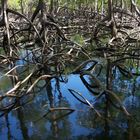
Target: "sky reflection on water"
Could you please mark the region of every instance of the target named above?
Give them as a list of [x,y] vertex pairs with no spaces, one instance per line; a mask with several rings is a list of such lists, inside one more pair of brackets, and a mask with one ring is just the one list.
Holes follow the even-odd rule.
[[[46,117],[42,117],[47,111],[49,104],[48,97],[45,88],[39,93],[36,96],[33,101],[17,110],[14,110],[5,116],[0,118],[0,139],[5,140],[44,140],[48,139],[57,140],[57,139],[64,140],[76,140],[80,139],[87,140],[85,139],[109,140],[107,139],[114,140],[129,139],[128,128],[130,127],[128,122],[124,115],[118,111],[117,116],[113,110],[114,117],[113,117],[115,125],[111,123],[107,124],[102,120],[94,120],[95,116],[94,111],[87,106],[81,103],[74,97],[70,93],[67,89],[73,89],[80,92],[87,99],[92,103],[95,101],[95,97],[89,92],[83,84],[79,76],[80,75],[69,75],[68,78],[68,83],[60,83],[60,90],[62,94],[62,97],[59,97],[59,93],[56,89],[56,83],[54,79],[52,82],[52,88],[53,86],[52,92],[54,96],[53,102],[56,107],[60,107],[62,106],[71,108],[76,110],[69,115],[62,118],[56,121],[51,120],[55,115],[59,115],[64,111],[59,111],[55,114],[56,113],[51,113]],[[137,117],[139,110],[139,106],[138,102],[140,101],[139,97],[135,97],[131,95],[124,99],[124,104],[129,107],[132,101],[132,96],[137,103],[135,107],[135,111],[133,107],[128,110],[132,111],[132,109],[134,113]],[[123,88],[116,88],[122,83],[118,81],[118,85],[113,88],[119,91]],[[131,89],[129,86],[131,82],[126,82],[126,90]],[[119,79],[114,79],[117,80]]]

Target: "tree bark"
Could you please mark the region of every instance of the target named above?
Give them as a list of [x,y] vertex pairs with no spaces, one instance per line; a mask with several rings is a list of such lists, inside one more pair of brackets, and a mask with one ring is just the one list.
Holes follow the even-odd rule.
[[95,0],[95,12],[99,11],[98,10],[98,0]]
[[44,0],[39,0],[38,4],[31,18],[32,23],[33,22],[39,12],[40,10],[41,12],[42,17],[43,15],[44,10],[46,10],[45,5],[45,4]]
[[111,21],[112,17],[112,0],[108,0],[108,11],[109,21]]
[[8,0],[1,0],[1,14],[2,18],[0,22],[0,26],[4,26],[5,24],[5,22],[6,18],[5,20],[7,6]]

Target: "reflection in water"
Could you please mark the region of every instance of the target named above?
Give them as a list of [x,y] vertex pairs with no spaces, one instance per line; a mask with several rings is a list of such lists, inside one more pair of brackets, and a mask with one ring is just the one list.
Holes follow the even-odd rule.
[[[47,91],[48,97],[50,104],[51,110],[50,108],[49,114],[50,112],[50,122],[51,126],[50,126],[52,133],[52,134],[49,138],[53,139],[57,139],[56,140],[60,138],[61,135],[61,138],[65,138],[70,137],[71,130],[69,123],[70,123],[68,119],[69,119],[67,115],[68,115],[74,111],[68,108],[70,107],[69,103],[65,100],[63,99],[62,94],[60,90],[60,86],[58,82],[58,80],[56,80],[56,84],[58,91],[57,89],[58,93],[58,100],[59,101],[55,102],[55,97],[53,95],[52,91],[52,87],[51,82],[47,82],[49,81],[45,82],[50,84],[47,84],[47,89],[46,87]],[[69,110],[71,111],[69,112],[65,114],[64,114],[66,110],[70,111]]]
[[[55,121],[56,116],[54,111],[53,113],[52,111],[51,116],[52,120],[51,125],[52,135],[56,140],[58,137],[58,125],[57,121]],[[53,108],[54,108],[54,99],[52,91],[52,88],[51,81],[46,81],[47,87],[46,85],[46,89],[48,97],[50,103],[50,107]]]
[[[93,96],[83,84],[79,76],[80,75],[70,75],[68,78],[69,80],[67,84],[61,83],[57,80],[47,81],[47,85],[46,89],[41,90],[34,98],[34,100],[24,106],[12,111],[12,112],[0,118],[0,139],[5,140],[15,140],[13,139],[22,140],[43,140],[47,139],[52,140],[83,140],[89,140],[93,139],[98,140],[132,140],[140,137],[139,133],[140,127],[140,114],[139,116],[140,108],[139,110],[140,104],[139,105],[140,98],[137,96],[126,96],[126,98],[124,94],[119,96],[123,99],[123,103],[128,109],[128,111],[132,113],[134,117],[133,119],[129,119],[127,120],[125,115],[120,111],[110,105],[107,100],[105,95],[100,98],[95,103],[96,96]],[[78,91],[99,110],[100,113],[104,115],[106,119],[102,119],[98,117],[96,113],[86,105],[83,104],[77,100],[69,93],[68,89],[74,89]],[[113,89],[117,89],[117,93],[123,89],[120,86],[119,76],[113,81],[118,81],[118,86],[117,84],[113,86]],[[124,84],[127,88],[122,90],[128,91],[131,80]],[[132,84],[135,88],[134,92],[139,94],[137,90],[136,86]],[[72,109],[76,110],[71,114]],[[88,79],[90,83],[91,79]],[[17,103],[20,104],[20,102]]]
[[8,115],[5,115],[6,124],[7,128],[7,136],[8,140],[12,139],[12,137],[10,129],[10,125],[8,117]]
[[[23,139],[27,140],[25,139],[29,140],[30,139],[28,135],[28,128],[27,128],[25,123],[24,120],[24,114],[22,108],[18,108],[20,109],[17,109],[17,119],[19,120],[20,128],[21,132],[23,136]],[[20,103],[19,104],[20,106]]]

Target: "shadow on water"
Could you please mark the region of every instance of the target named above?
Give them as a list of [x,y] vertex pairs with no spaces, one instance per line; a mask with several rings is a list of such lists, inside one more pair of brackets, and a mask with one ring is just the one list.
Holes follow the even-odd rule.
[[[113,81],[113,83],[118,83],[113,85],[113,89],[115,89],[119,97],[123,100],[123,104],[127,107],[128,111],[134,116],[127,119],[123,112],[119,111],[108,102],[106,95],[101,96],[97,101],[97,95],[93,95],[84,84],[79,75],[70,75],[67,77],[68,81],[67,83],[61,82],[57,79],[46,81],[47,87],[42,89],[35,95],[30,95],[26,98],[30,98],[33,100],[23,106],[14,109],[14,110],[0,118],[0,139],[5,140],[12,140],[16,139],[21,140],[42,140],[46,139],[53,140],[93,140],[91,139],[100,140],[122,140],[126,139],[130,140],[134,139],[134,140],[140,137],[139,133],[140,127],[139,109],[140,103],[139,105],[140,97],[128,93],[126,97],[124,94],[119,94],[120,92],[124,93],[128,91],[132,93],[134,89],[139,96],[139,86],[137,86],[138,82],[134,84],[134,81],[124,79],[124,86],[120,87],[123,83],[120,76],[116,77]],[[86,102],[83,97],[85,97],[97,110],[98,108],[99,113],[104,114],[104,118],[100,118],[94,111],[93,109],[86,104],[84,104],[80,101]],[[70,93],[68,89],[74,89],[83,95],[81,96],[77,96],[81,101],[78,100]],[[91,79],[88,77],[83,77],[90,83]],[[24,100],[24,98],[18,102],[18,107]],[[117,69],[115,74],[118,74]],[[41,82],[37,85],[42,84]],[[105,79],[102,80],[105,81]]]

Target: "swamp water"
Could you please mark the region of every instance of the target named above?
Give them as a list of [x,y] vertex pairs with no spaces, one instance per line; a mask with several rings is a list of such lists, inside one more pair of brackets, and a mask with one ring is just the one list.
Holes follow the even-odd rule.
[[[123,79],[116,70],[115,78],[113,81],[113,88],[116,92],[129,112],[133,117],[130,119],[127,118],[125,114],[121,111],[112,107],[108,109],[108,120],[105,120],[98,117],[93,110],[86,105],[80,102],[70,93],[68,89],[73,89],[80,92],[90,103],[97,107],[100,112],[105,112],[106,105],[104,97],[102,97],[96,101],[96,96],[93,96],[86,88],[80,79],[79,75],[70,75],[67,77],[68,81],[66,83],[56,82],[56,80],[52,80],[49,90],[50,94],[54,96],[49,98],[46,92],[46,88],[42,88],[39,92],[34,95],[30,95],[22,100],[29,100],[29,102],[19,108],[15,109],[6,115],[0,118],[0,140],[128,140],[136,140],[140,138],[140,106],[139,77],[134,80]],[[49,106],[58,107],[65,107],[76,110],[71,112],[65,110],[60,110],[53,112],[48,113]],[[1,78],[1,89],[6,89],[10,87],[10,84],[6,78]],[[39,81],[38,86],[43,85],[43,83]],[[106,80],[102,78],[102,81]],[[90,81],[87,77],[86,79]]]

